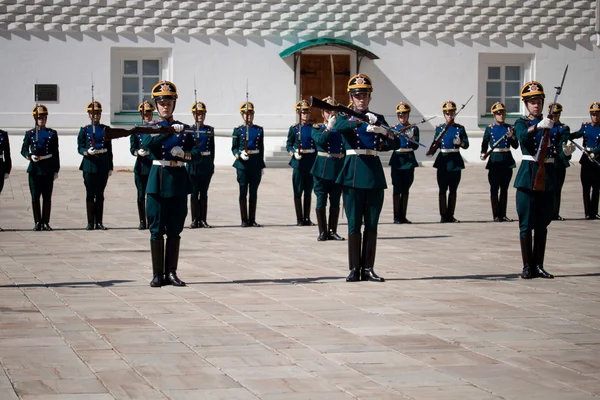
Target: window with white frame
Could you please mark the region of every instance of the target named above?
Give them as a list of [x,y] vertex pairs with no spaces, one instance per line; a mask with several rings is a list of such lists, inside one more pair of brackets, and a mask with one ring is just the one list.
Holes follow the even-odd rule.
[[486,110],[490,110],[491,106],[496,102],[501,102],[505,105],[507,113],[520,113],[520,90],[523,84],[522,79],[523,75],[522,70],[522,66],[518,65],[502,65],[500,66],[487,66],[486,93]]
[[122,59],[122,72],[121,111],[137,111],[140,103],[145,100],[150,100],[152,87],[161,79],[161,59],[131,59]]

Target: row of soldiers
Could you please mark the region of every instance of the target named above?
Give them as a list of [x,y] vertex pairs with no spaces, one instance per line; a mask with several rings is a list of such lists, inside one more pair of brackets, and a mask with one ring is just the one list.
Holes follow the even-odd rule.
[[[310,107],[304,100],[296,104],[300,122],[290,128],[287,143],[293,174],[294,201],[298,225],[310,225],[310,200],[313,187],[317,197],[318,240],[343,240],[337,233],[340,198],[343,192],[348,220],[350,281],[363,280],[384,281],[373,270],[379,216],[383,202],[383,190],[387,187],[378,153],[387,150],[394,150],[390,163],[392,170],[394,223],[411,223],[406,217],[409,193],[417,163],[413,152],[418,148],[419,132],[417,124],[409,124],[410,105],[401,102],[396,108],[399,123],[390,128],[383,117],[370,111],[368,107],[373,89],[371,79],[362,73],[352,77],[348,84],[353,109],[365,115],[363,119],[322,110],[323,123],[312,125],[308,118]],[[134,167],[141,230],[150,227],[154,275],[152,287],[168,283],[179,285],[184,284],[175,274],[179,250],[179,237],[187,211],[187,195],[191,193],[192,228],[206,227],[208,189],[214,169],[214,129],[205,124],[206,104],[196,101],[191,109],[195,120],[194,128],[172,119],[178,92],[172,82],[164,81],[156,84],[151,93],[160,119],[153,121],[154,105],[144,101],[139,108],[145,126],[170,128],[173,132],[150,135],[140,132],[130,136],[131,152],[137,159]],[[586,155],[581,159],[586,219],[597,219],[599,173],[590,153],[599,154],[600,126],[600,102],[590,105],[591,123],[585,123],[579,131],[571,134],[560,121],[561,104],[551,104],[552,119],[539,119],[543,129],[550,129],[550,149],[546,154],[552,179],[546,187],[552,192],[552,215],[559,220],[560,188],[564,179],[559,168],[566,167],[574,146],[567,141],[583,136]],[[56,131],[46,127],[48,110],[44,105],[36,105],[33,112],[37,127],[25,134],[22,155],[31,161],[28,170],[36,230],[51,230],[49,224],[52,184],[60,169]],[[100,123],[102,105],[94,100],[86,108],[92,124],[81,128],[78,137],[78,149],[83,158],[81,165],[86,189],[87,229],[106,229],[102,222],[105,185],[113,169],[111,143],[104,134],[108,127]],[[495,123],[487,127],[481,149],[482,159],[490,156],[488,163],[492,210],[495,221],[506,221],[507,190],[515,164],[509,148],[521,145],[525,167],[536,160],[536,153],[526,150],[519,136],[519,120],[514,128],[505,123],[506,111],[502,102],[492,106]],[[246,101],[240,108],[243,124],[233,130],[232,148],[240,191],[239,198],[242,226],[260,226],[256,221],[257,194],[264,166],[264,130],[254,123],[254,105]],[[464,166],[460,151],[469,147],[468,137],[464,127],[455,122],[457,107],[452,100],[441,105],[446,123],[435,128],[434,151],[440,150],[436,162],[441,222],[455,222],[456,193]],[[541,115],[538,100],[543,104],[543,89],[538,82],[528,82],[520,92],[531,116],[525,121],[528,126]],[[6,177],[10,171],[10,152],[4,149],[2,167]],[[519,219],[527,238],[529,214],[519,213]],[[520,173],[515,184],[518,190],[526,177]],[[8,149],[8,137],[3,133],[0,144]],[[537,135],[533,142],[528,138],[527,145],[539,146]],[[329,219],[325,215],[327,200],[330,204]],[[326,98],[325,102],[335,107],[334,99]],[[517,193],[517,205],[523,196]],[[166,249],[162,238],[167,234]],[[40,195],[45,201],[40,209]],[[536,270],[530,274],[545,275]]]

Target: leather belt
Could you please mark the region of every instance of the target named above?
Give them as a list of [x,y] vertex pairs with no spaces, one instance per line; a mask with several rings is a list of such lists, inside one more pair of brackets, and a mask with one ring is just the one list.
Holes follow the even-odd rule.
[[93,155],[106,153],[107,151],[107,149],[103,148],[101,149],[96,149]]
[[153,165],[157,165],[165,167],[183,167],[185,166],[185,162],[178,161],[160,160],[153,160],[152,163]]
[[315,153],[316,150],[314,149],[302,149],[301,148],[300,153],[304,154],[311,153]]
[[200,155],[203,156],[210,156],[211,154],[211,152],[210,151],[206,151],[204,152],[200,152]]
[[349,149],[345,151],[347,155],[361,155],[378,156],[378,152],[377,150],[367,149]]
[[[533,156],[529,155],[523,155],[522,158],[522,160],[527,161],[531,161],[536,162],[535,158]],[[550,157],[545,159],[545,163],[555,163],[554,158]]]
[[250,155],[251,154],[259,154],[260,152],[260,150],[247,150],[246,153]]
[[414,152],[414,150],[409,148],[401,148],[394,151],[400,153]]
[[494,150],[493,148],[493,152],[510,152],[510,148],[495,148]]
[[441,149],[441,152],[444,153],[452,153],[459,152],[459,149]]
[[343,158],[344,156],[344,154],[332,153],[318,151],[317,154],[319,156],[330,157],[339,158]]
[[54,156],[52,155],[54,154],[47,154],[49,155],[39,156],[39,160],[41,161],[42,160],[48,159]]

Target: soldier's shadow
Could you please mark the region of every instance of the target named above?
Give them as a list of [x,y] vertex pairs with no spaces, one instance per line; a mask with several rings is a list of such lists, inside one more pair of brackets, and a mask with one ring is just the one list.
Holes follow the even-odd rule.
[[240,284],[259,284],[263,283],[278,284],[292,285],[296,284],[300,284],[323,283],[320,281],[333,281],[342,280],[346,278],[342,276],[336,276],[332,277],[328,276],[322,276],[324,277],[304,278],[300,277],[296,278],[285,278],[277,279],[279,278],[265,279],[249,279],[225,281],[208,282],[204,281],[200,282],[187,282],[187,285],[217,285]]
[[88,287],[92,286],[109,287],[124,283],[136,282],[132,280],[108,280],[106,281],[99,281],[77,282],[67,282],[45,283],[34,283],[18,284],[0,285],[0,289],[3,288],[42,288],[65,287]]

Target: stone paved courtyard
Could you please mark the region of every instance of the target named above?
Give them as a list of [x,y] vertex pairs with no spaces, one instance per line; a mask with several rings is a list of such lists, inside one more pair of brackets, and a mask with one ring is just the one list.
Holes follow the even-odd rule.
[[[439,224],[434,168],[418,168],[409,204],[410,225],[392,225],[391,190],[387,190],[380,226],[376,269],[388,282],[347,283],[347,242],[316,242],[317,227],[295,227],[290,169],[267,169],[260,188],[257,220],[265,227],[240,229],[234,168],[217,168],[210,190],[209,221],[215,229],[183,230],[179,274],[189,285],[185,288],[149,288],[151,273],[148,231],[138,231],[132,172],[120,169],[109,179],[104,222],[109,231],[85,231],[85,192],[80,171],[63,170],[54,190],[52,222],[55,232],[33,232],[26,172],[15,169],[0,198],[0,268],[0,399],[68,399],[278,399],[440,399],[485,400],[493,399],[568,400],[596,398],[600,393],[600,268],[597,256],[600,221],[583,221],[578,165],[568,169],[561,214],[568,220],[551,224],[545,266],[557,279],[524,281],[518,277],[521,267],[517,223],[492,223],[486,172],[481,165],[469,165],[463,173],[456,215],[461,224]],[[509,217],[516,218],[512,188],[509,200]]]

